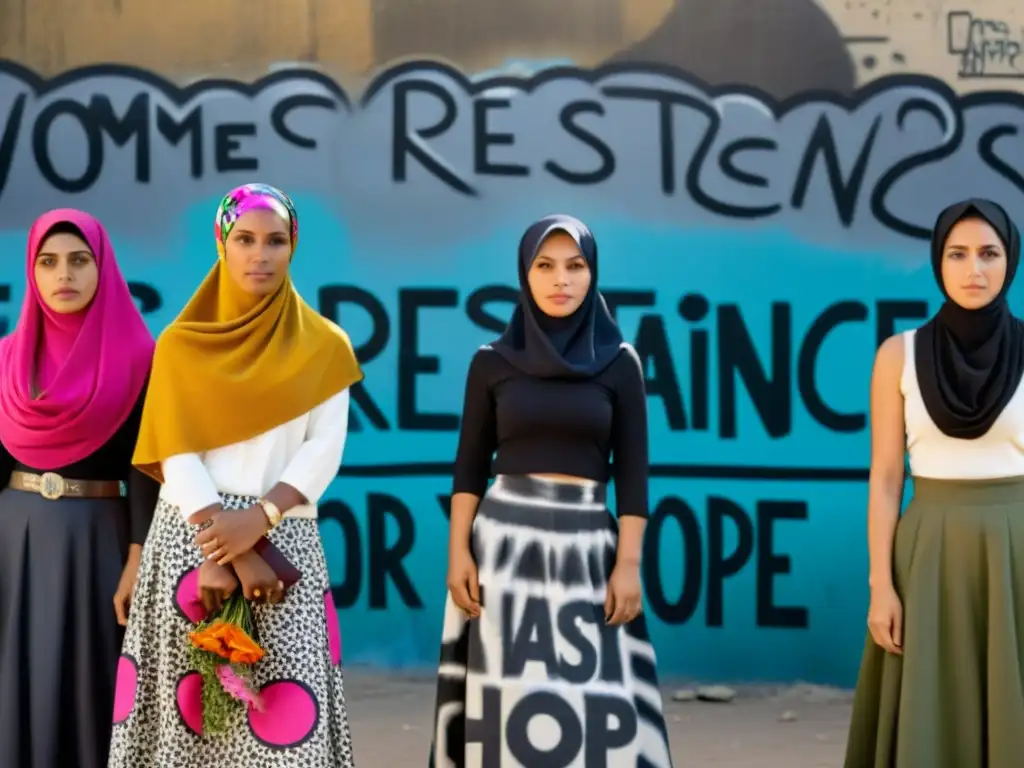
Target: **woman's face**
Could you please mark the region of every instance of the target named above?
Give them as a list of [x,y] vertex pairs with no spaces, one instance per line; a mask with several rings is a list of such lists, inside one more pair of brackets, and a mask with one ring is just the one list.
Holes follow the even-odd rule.
[[989,223],[980,218],[966,218],[956,223],[947,237],[942,257],[941,271],[944,288],[949,297],[957,304],[966,309],[976,309],[986,306],[1001,292],[1005,282],[1008,262],[1005,247],[999,235]]
[[534,301],[544,314],[553,317],[566,317],[572,315],[580,306],[588,294],[591,282],[591,271],[575,240],[565,232],[555,232],[546,238],[541,245],[527,275],[529,288]]
[[291,256],[293,251],[289,225],[271,210],[259,208],[248,211],[238,218],[230,232],[225,245],[225,259],[227,270],[235,282],[249,294],[262,297],[275,293],[287,277]]
[[39,249],[34,262],[34,277],[40,298],[49,309],[61,314],[70,314],[78,312],[89,306],[97,291],[99,275],[96,259],[88,244],[74,233],[55,233],[45,239]]

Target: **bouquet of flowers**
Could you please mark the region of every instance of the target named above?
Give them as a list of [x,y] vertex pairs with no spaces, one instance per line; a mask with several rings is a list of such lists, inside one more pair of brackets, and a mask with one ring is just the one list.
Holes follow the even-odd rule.
[[222,733],[228,726],[234,708],[242,706],[262,711],[262,702],[250,683],[252,666],[263,658],[265,651],[256,641],[255,625],[250,604],[239,587],[225,602],[219,611],[198,624],[188,636],[190,661],[194,669],[200,673],[203,680],[202,692],[203,734]]

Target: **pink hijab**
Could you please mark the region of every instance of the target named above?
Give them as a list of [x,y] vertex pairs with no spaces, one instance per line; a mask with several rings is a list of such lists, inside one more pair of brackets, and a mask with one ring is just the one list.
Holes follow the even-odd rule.
[[[26,264],[27,286],[20,317],[12,333],[0,340],[0,442],[18,462],[35,469],[54,470],[83,460],[105,444],[125,422],[141,393],[148,376],[155,343],[136,306],[117,263],[109,237],[99,220],[75,209],[57,209],[44,214],[36,220],[29,232]],[[70,223],[80,230],[95,256],[98,269],[97,293],[87,308],[75,314],[57,314],[41,300],[34,276],[34,260],[49,231],[60,223]],[[41,393],[33,398],[33,380]]]

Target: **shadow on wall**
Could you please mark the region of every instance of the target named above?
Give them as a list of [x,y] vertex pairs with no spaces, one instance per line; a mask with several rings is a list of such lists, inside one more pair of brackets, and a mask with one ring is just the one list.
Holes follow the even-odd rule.
[[173,79],[188,80],[200,75],[226,75],[241,79],[255,78],[279,62],[318,63],[342,82],[362,78],[402,57],[432,57],[450,61],[470,73],[498,67],[510,59],[569,59],[584,67],[606,62],[639,61],[674,65],[712,85],[751,85],[779,99],[811,89],[850,93],[856,85],[855,69],[839,29],[814,0],[562,0],[556,4],[546,0],[262,0],[257,5],[243,0],[180,0],[172,6],[155,0],[8,0],[0,4],[0,55],[46,75],[93,63],[117,62],[151,69]]
[[678,0],[661,24],[645,38],[611,57],[610,62],[655,62],[671,64],[698,77],[711,86],[753,86],[780,100],[811,90],[825,90],[849,96],[856,88],[856,70],[842,35],[828,14],[813,0]]

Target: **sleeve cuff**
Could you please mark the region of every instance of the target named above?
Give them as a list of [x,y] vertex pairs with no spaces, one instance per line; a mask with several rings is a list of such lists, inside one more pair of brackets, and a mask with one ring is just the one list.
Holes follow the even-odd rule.
[[162,464],[164,479],[165,494],[171,502],[177,506],[186,520],[200,510],[215,504],[219,504],[221,500],[220,495],[198,454],[193,453],[174,456],[164,460]]

